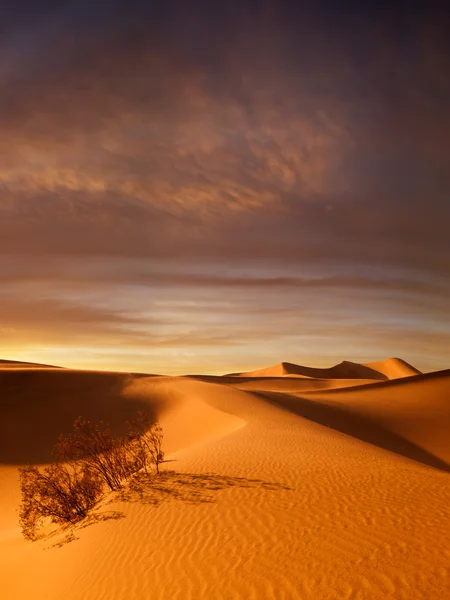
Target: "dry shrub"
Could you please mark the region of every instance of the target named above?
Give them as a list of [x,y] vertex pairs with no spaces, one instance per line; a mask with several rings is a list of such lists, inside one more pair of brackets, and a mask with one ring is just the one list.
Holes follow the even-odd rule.
[[163,432],[159,423],[149,419],[145,412],[139,411],[136,419],[127,422],[129,432],[128,439],[128,450],[131,454],[138,467],[137,470],[143,470],[146,474],[153,465],[159,475],[159,465],[164,461],[164,453],[162,448],[163,438]]
[[22,497],[22,503],[20,509],[20,521],[25,539],[36,539],[39,526],[48,518],[51,522],[59,524],[74,523],[84,518],[90,509],[94,507],[102,495],[103,487],[101,479],[93,472],[81,465],[72,466],[61,463],[52,463],[41,472],[36,466],[27,466],[20,469],[20,478]]
[[104,482],[109,489],[113,491],[121,488],[124,481],[134,472],[134,468],[126,448],[126,440],[121,437],[112,435],[109,425],[103,422],[94,423],[80,417],[73,423],[73,432],[60,437],[55,449],[56,455],[66,461],[76,461],[98,475]]
[[150,420],[144,412],[140,411],[136,419],[127,423],[128,431],[127,436],[113,436],[108,423],[93,423],[80,417],[74,423],[71,434],[61,435],[54,449],[54,454],[57,461],[41,471],[36,466],[27,466],[19,469],[22,495],[22,502],[20,508],[20,522],[25,539],[36,539],[38,529],[46,519],[58,524],[75,523],[86,517],[88,513],[100,499],[105,488],[112,491],[119,490],[136,472],[143,471],[148,475],[154,467],[159,474],[159,466],[165,457],[162,448],[163,435],[161,427],[158,422]]

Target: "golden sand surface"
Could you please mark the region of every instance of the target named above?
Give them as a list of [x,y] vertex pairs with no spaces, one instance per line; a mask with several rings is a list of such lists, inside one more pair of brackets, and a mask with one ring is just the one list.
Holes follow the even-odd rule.
[[[202,600],[444,600],[450,597],[450,370],[424,375],[398,359],[363,365],[345,362],[330,369],[310,369],[287,363],[249,373],[223,377],[202,376],[172,377],[125,373],[89,372],[8,362],[0,363],[0,598],[7,600]],[[68,431],[77,415],[109,421],[115,430],[140,407],[159,419],[164,429],[167,458],[162,474],[152,486],[135,484],[122,499],[109,495],[99,504],[94,517],[68,530],[50,530],[37,542],[24,541],[18,522],[20,495],[17,467],[29,463],[44,465],[50,460],[50,451],[60,432]]]

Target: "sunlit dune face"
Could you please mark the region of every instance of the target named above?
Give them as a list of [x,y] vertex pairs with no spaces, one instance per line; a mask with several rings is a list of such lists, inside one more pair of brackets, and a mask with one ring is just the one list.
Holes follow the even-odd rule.
[[119,3],[107,14],[82,2],[55,10],[43,5],[30,22],[12,11],[6,22],[6,42],[0,61],[0,348],[1,356],[78,366],[169,372],[225,372],[288,360],[326,366],[345,358],[364,361],[399,354],[426,371],[448,365],[450,343],[450,276],[448,139],[450,135],[447,41],[438,17],[414,15],[400,37],[386,23],[386,16],[356,11],[348,16],[266,3],[264,11],[251,3],[219,8],[200,6],[196,17],[178,2],[145,8],[138,2],[132,12]]

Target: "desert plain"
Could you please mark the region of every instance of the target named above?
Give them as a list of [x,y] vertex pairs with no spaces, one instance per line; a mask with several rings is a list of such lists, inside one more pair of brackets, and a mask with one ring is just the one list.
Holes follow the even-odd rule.
[[[424,374],[398,358],[363,365],[346,361],[326,370],[284,363],[252,372],[220,376],[170,376],[75,370],[9,361],[0,361],[0,597],[5,600],[202,600],[445,600],[450,594],[450,370]],[[29,463],[43,466],[51,460],[50,451],[59,434],[69,430],[76,416],[106,420],[115,428],[141,408],[162,423],[166,456],[161,475],[146,487],[130,486],[121,497],[106,495],[88,520],[66,529],[48,527],[37,542],[24,540],[18,520],[20,497],[18,467]]]

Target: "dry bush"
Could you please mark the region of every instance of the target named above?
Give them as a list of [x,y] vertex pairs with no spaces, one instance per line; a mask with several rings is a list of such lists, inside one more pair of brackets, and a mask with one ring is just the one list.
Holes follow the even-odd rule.
[[164,453],[162,449],[163,437],[162,428],[158,422],[150,420],[144,411],[139,411],[136,419],[127,422],[129,432],[127,449],[134,459],[134,461],[138,467],[135,471],[142,470],[147,474],[152,465],[155,467],[157,475],[159,472],[159,465],[164,461]]
[[93,423],[80,417],[73,423],[73,433],[61,436],[55,448],[56,455],[66,461],[76,461],[84,465],[89,470],[99,475],[111,491],[120,489],[124,481],[136,470],[128,455],[124,438],[112,435],[109,425],[103,422]]
[[53,451],[57,461],[41,471],[36,467],[30,466],[19,468],[22,497],[22,503],[20,509],[20,521],[25,539],[36,539],[36,533],[40,525],[47,519],[59,524],[76,522],[84,518],[100,499],[105,487],[112,491],[119,490],[136,472],[143,471],[149,475],[153,466],[158,474],[160,464],[164,458],[162,447],[163,436],[161,427],[158,422],[150,420],[144,412],[140,411],[136,419],[127,423],[129,433],[124,437],[112,435],[109,425],[103,422],[93,423],[80,417],[74,422],[72,434],[61,435]]
[[96,474],[82,466],[76,465],[72,466],[61,463],[54,463],[45,468],[42,473],[36,466],[28,466],[19,468],[22,497],[22,503],[20,509],[20,522],[25,539],[36,540],[38,527],[48,518],[51,522],[59,524],[74,523],[84,518],[101,497],[103,489],[102,481]]

